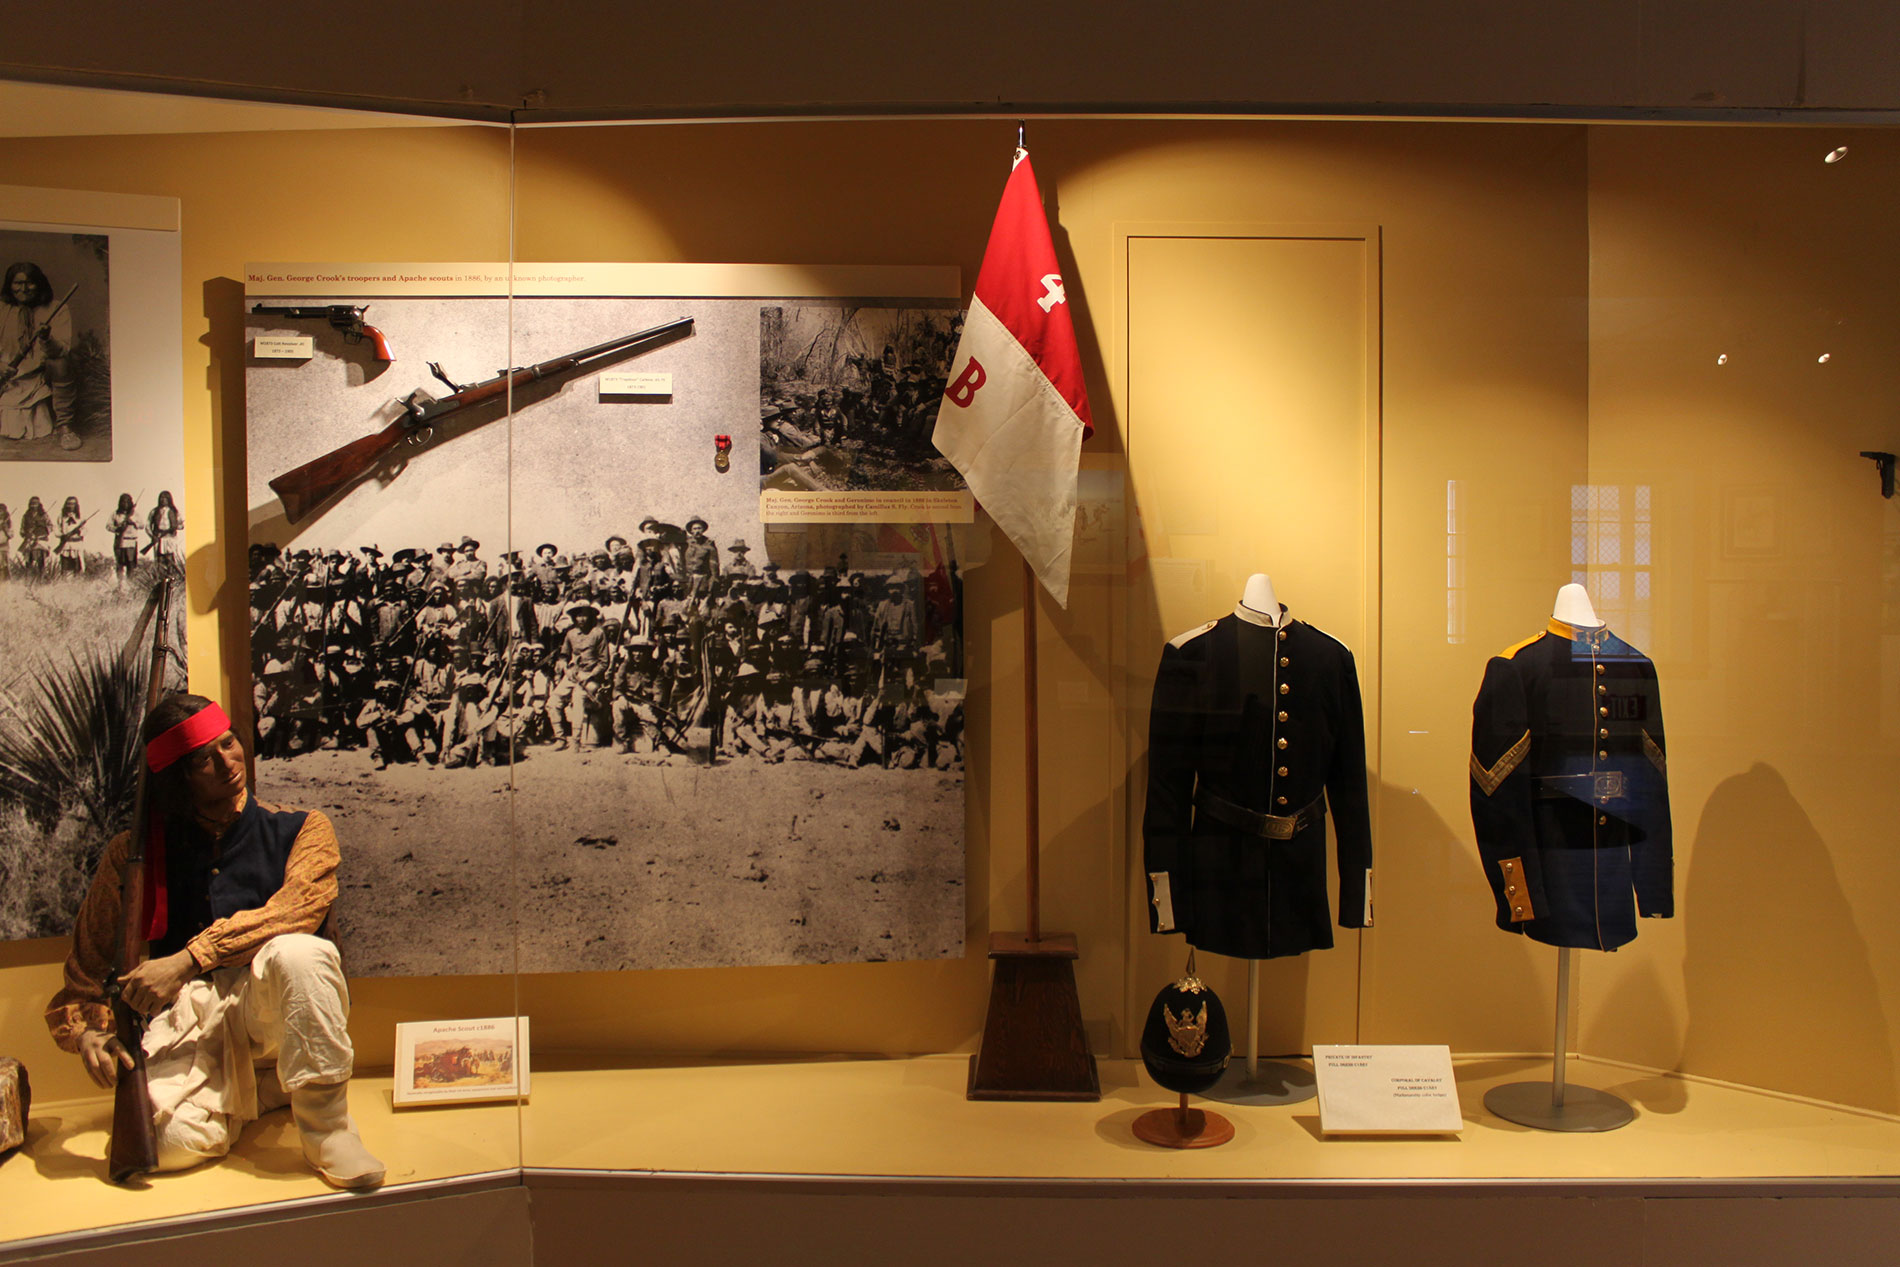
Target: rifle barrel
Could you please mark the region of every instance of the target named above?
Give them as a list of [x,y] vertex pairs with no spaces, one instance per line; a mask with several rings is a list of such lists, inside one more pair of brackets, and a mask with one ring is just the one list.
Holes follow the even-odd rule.
[[[148,793],[147,768],[142,751],[138,751],[133,816],[121,886],[121,919],[111,999],[117,1039],[133,1061],[133,1068],[120,1070],[116,1085],[112,1132],[108,1152],[108,1175],[114,1183],[157,1169],[153,1112],[142,1044],[143,1022],[118,993],[116,981],[145,958],[144,922],[145,852],[151,812]],[[149,716],[162,694],[170,644],[170,574],[160,576],[150,611],[156,623],[147,675],[144,716]]]
[[583,362],[632,345],[674,333],[692,330],[695,321],[694,317],[683,317],[629,335],[614,339],[528,367],[536,376],[576,366]]
[[33,329],[18,352],[5,367],[0,368],[0,379],[10,379],[30,353],[33,345],[42,331],[50,329],[53,318],[65,308],[79,287],[80,283],[75,282],[39,325]]

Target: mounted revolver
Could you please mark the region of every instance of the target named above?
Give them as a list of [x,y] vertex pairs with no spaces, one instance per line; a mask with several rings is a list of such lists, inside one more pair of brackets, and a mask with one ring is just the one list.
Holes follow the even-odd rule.
[[332,304],[308,306],[279,306],[257,305],[252,310],[253,314],[291,319],[320,319],[326,321],[343,336],[346,343],[359,344],[367,340],[371,343],[376,359],[387,364],[396,359],[383,330],[366,322],[364,316],[368,309],[367,305]]

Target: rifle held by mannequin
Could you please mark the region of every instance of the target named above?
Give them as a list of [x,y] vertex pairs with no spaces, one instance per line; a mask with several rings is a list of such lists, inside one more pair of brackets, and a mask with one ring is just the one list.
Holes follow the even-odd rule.
[[[146,958],[145,866],[152,814],[148,792],[148,768],[142,746],[134,740],[138,770],[130,837],[120,883],[121,925],[118,950],[106,988],[113,1015],[116,1042],[131,1059],[132,1068],[119,1068],[116,1084],[112,1128],[107,1160],[109,1176],[114,1183],[157,1169],[156,1140],[143,1044],[144,1020],[123,998],[120,981]],[[139,725],[158,703],[170,655],[170,617],[171,577],[161,575],[146,613],[156,623],[146,673],[145,707]]]

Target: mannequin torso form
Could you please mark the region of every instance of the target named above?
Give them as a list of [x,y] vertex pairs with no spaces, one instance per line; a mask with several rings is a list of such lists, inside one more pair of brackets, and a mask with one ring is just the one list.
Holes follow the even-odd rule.
[[1283,615],[1270,575],[1257,573],[1248,578],[1240,600],[1241,604],[1250,610],[1267,617],[1270,624],[1278,627]]
[[1580,584],[1571,583],[1563,586],[1558,590],[1553,609],[1553,619],[1575,627],[1590,628],[1601,628],[1604,623],[1596,614],[1586,589]]

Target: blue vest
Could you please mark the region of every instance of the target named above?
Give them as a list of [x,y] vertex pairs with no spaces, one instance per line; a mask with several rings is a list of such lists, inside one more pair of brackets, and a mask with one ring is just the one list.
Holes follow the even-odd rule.
[[165,883],[168,915],[164,932],[151,942],[151,955],[156,958],[175,953],[216,920],[263,906],[282,886],[289,854],[308,816],[306,811],[265,810],[253,795],[220,841],[194,820],[171,818],[165,822]]

